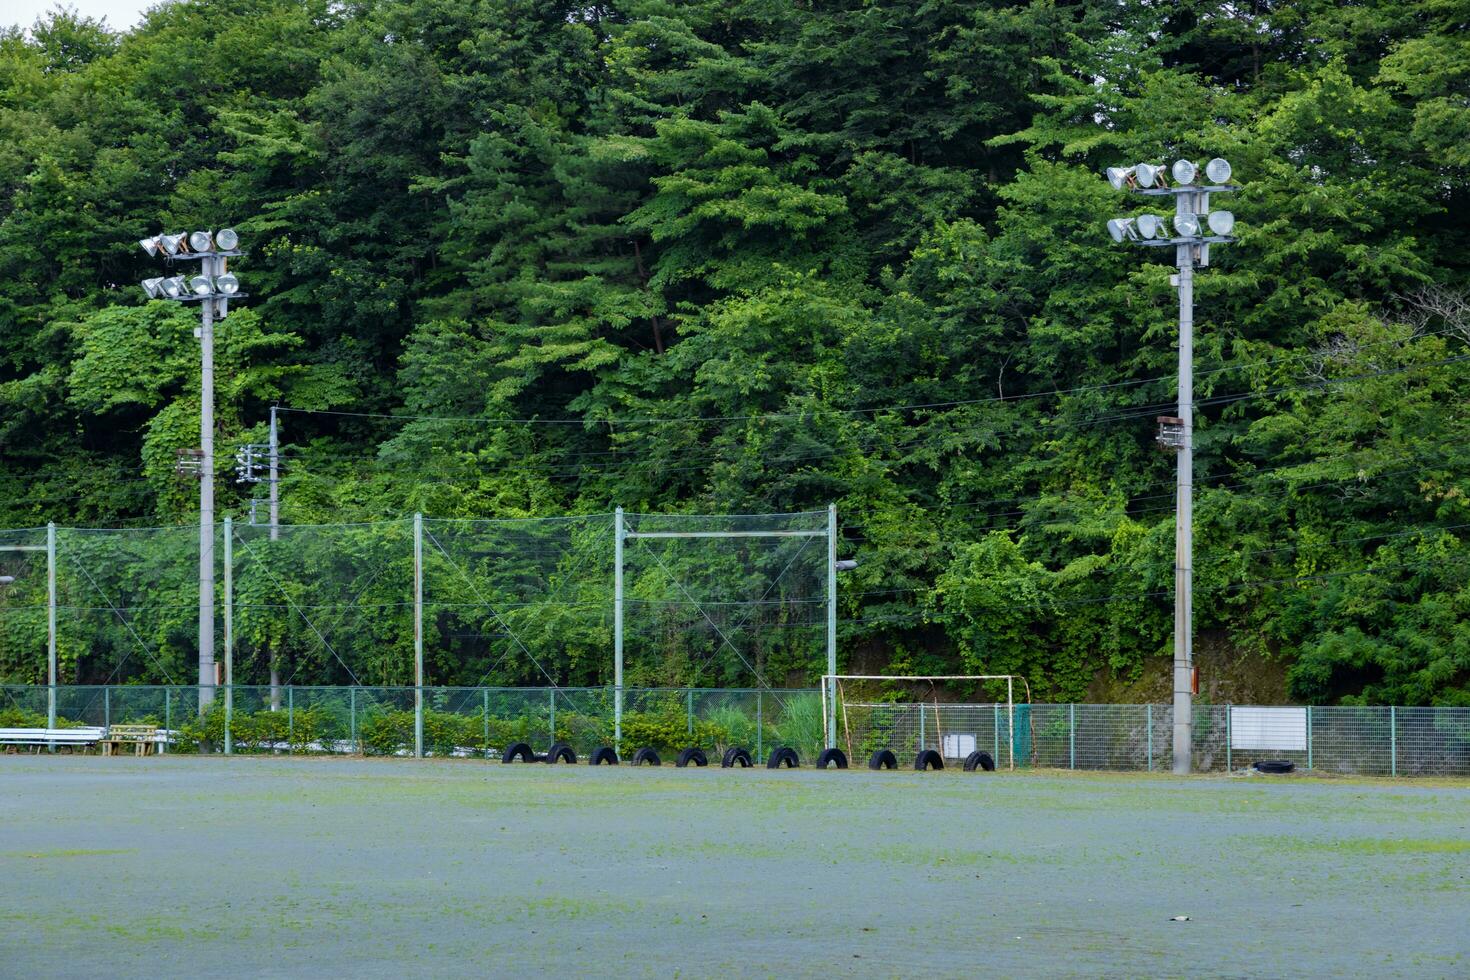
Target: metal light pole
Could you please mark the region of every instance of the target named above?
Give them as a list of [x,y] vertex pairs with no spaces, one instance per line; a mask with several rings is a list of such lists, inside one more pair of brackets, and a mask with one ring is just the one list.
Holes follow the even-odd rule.
[[216,685],[214,653],[214,506],[213,329],[216,315],[226,317],[230,298],[240,298],[238,279],[226,271],[226,258],[240,255],[237,233],[228,227],[215,234],[207,231],[161,235],[138,242],[150,256],[162,255],[167,262],[200,261],[200,275],[147,279],[142,285],[149,298],[160,298],[183,302],[201,302],[201,324],[198,335],[201,345],[201,384],[200,449],[189,455],[190,471],[196,459],[200,488],[198,643],[199,710],[202,715],[213,701]]
[[1196,688],[1192,646],[1192,577],[1193,363],[1193,273],[1195,266],[1208,267],[1210,244],[1231,242],[1234,219],[1229,211],[1209,212],[1209,193],[1224,193],[1239,189],[1229,183],[1232,169],[1225,160],[1216,157],[1202,168],[1208,182],[1200,182],[1201,169],[1189,160],[1176,161],[1170,171],[1175,183],[1170,185],[1163,167],[1147,164],[1106,170],[1112,187],[1148,196],[1174,197],[1173,236],[1169,235],[1163,218],[1151,213],[1108,221],[1107,227],[1116,242],[1131,241],[1154,247],[1174,247],[1178,273],[1170,279],[1179,295],[1178,417],[1160,417],[1159,443],[1176,452],[1176,526],[1174,651],[1173,670],[1173,773],[1188,774],[1192,769],[1192,701]]

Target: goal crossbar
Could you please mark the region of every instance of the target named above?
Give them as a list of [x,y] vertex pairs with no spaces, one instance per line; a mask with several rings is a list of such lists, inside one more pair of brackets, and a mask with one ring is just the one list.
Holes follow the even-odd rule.
[[[1015,770],[1015,682],[1019,680],[1022,684],[1029,702],[1029,683],[1020,675],[867,675],[823,674],[821,681],[821,693],[823,717],[832,720],[828,730],[835,732],[838,703],[838,692],[843,681],[872,681],[908,683],[917,682],[960,681],[1005,681],[1007,687],[1006,710],[1007,715],[1009,768]],[[865,706],[854,701],[851,706]],[[938,704],[936,700],[936,723]],[[844,699],[844,710],[848,705]]]

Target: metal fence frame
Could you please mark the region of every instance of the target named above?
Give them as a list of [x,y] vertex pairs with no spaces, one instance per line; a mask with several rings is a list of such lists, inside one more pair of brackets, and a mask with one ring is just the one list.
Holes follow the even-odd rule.
[[[671,748],[695,745],[708,749],[738,744],[760,756],[779,745],[794,744],[804,760],[814,760],[827,736],[819,689],[625,688],[619,700],[616,688],[380,687],[288,687],[280,712],[271,710],[269,686],[235,686],[200,717],[197,686],[97,685],[0,685],[0,710],[20,709],[42,719],[54,705],[58,722],[101,726],[147,719],[169,732],[164,747],[188,751],[199,745],[222,752],[319,752],[406,755],[492,755],[513,738],[543,751],[554,741],[567,741],[581,755],[604,743],[630,751],[645,743]],[[1238,772],[1265,758],[1290,760],[1303,770],[1352,775],[1470,777],[1470,707],[1312,706],[1295,709],[1305,716],[1305,738],[1299,748],[1244,749],[1232,730],[1232,718],[1244,705],[1195,705],[1193,772]],[[1165,704],[1017,704],[1013,728],[1001,704],[893,705],[910,722],[885,731],[883,745],[905,753],[932,747],[946,752],[942,733],[962,733],[996,756],[1012,747],[1019,766],[1048,769],[1166,772],[1172,768],[1172,706]],[[942,724],[925,728],[936,709]]]

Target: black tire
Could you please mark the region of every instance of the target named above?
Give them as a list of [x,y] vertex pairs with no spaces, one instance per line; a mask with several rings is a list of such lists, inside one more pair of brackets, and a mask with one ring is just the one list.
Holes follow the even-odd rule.
[[995,771],[995,762],[988,752],[981,751],[974,751],[965,758],[962,769],[967,772],[972,772],[978,769],[988,772]]
[[676,767],[682,768],[686,767],[691,763],[698,767],[704,767],[708,765],[708,759],[703,750],[697,747],[687,747],[677,756]]
[[1254,763],[1253,768],[1259,772],[1269,774],[1284,774],[1293,772],[1295,768],[1294,762],[1287,760],[1260,760]]
[[936,770],[942,770],[944,766],[943,759],[937,751],[932,749],[928,749],[917,752],[913,768],[917,771]]
[[724,754],[721,761],[721,768],[732,768],[738,765],[741,768],[750,768],[753,763],[751,753],[746,749],[739,747],[730,747]]
[[543,760],[547,764],[556,764],[560,762],[565,762],[569,764],[576,764],[577,758],[575,751],[566,743],[559,742],[552,745]]
[[644,747],[637,750],[633,757],[632,764],[636,766],[640,765],[661,766],[661,760],[657,752],[653,749],[649,747]]
[[609,765],[619,765],[619,760],[616,751],[612,747],[606,746],[595,749],[589,758],[589,765],[595,766],[604,764]]
[[773,750],[768,758],[767,769],[780,769],[783,765],[787,768],[799,767],[799,756],[792,747],[780,747]]
[[516,742],[507,747],[502,754],[502,763],[509,764],[518,759],[523,762],[536,762],[536,756],[529,744],[522,742]]
[[897,760],[895,754],[887,749],[879,749],[872,753],[867,766],[872,770],[878,770],[882,769],[893,770],[897,768]]
[[817,769],[826,769],[829,765],[842,771],[848,768],[848,759],[844,752],[837,748],[828,748],[822,752],[816,764]]

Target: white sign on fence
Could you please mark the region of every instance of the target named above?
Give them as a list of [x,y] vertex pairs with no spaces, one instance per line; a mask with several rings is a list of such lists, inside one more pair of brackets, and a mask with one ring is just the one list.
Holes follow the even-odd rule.
[[975,734],[964,733],[943,734],[942,741],[942,755],[947,758],[964,758],[976,750],[977,738]]
[[1254,707],[1232,706],[1230,710],[1231,738],[1231,749],[1293,751],[1305,751],[1307,747],[1307,709],[1298,707]]

